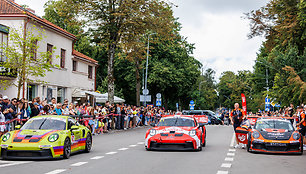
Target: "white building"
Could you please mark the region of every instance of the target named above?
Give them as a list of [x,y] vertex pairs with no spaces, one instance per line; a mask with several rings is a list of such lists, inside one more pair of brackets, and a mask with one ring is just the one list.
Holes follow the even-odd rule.
[[[96,74],[98,63],[97,61],[73,49],[73,47],[76,37],[72,34],[46,20],[41,18],[35,14],[32,10],[23,8],[17,4],[12,0],[0,0],[0,42],[10,45],[10,41],[8,40],[9,30],[13,28],[21,30],[21,34],[35,26],[40,30],[42,26],[45,30],[45,38],[37,43],[39,48],[38,48],[37,52],[47,52],[47,50],[52,50],[52,64],[58,64],[61,68],[53,68],[51,72],[47,72],[45,77],[35,78],[37,77],[31,77],[36,80],[42,80],[48,83],[40,84],[36,83],[23,85],[25,86],[21,93],[21,97],[27,98],[30,100],[34,97],[38,96],[43,99],[47,98],[49,102],[53,96],[60,102],[67,98],[69,101],[76,100],[80,100],[80,97],[85,97],[79,95],[80,91],[94,91],[96,87]],[[14,85],[5,90],[0,90],[0,94],[6,95],[10,98],[17,97],[17,89]],[[5,69],[0,67],[0,79],[8,79],[14,81],[16,81],[18,77],[10,77],[5,74]],[[5,61],[5,57],[0,57],[0,62]],[[58,55],[61,58],[54,58]]]

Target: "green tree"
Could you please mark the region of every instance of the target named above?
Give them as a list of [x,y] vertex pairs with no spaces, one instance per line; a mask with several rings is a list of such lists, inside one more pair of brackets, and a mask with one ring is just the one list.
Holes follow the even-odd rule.
[[[23,27],[19,29],[11,28],[9,36],[9,42],[8,46],[4,45],[0,45],[3,52],[6,57],[6,61],[3,62],[3,67],[13,70],[18,76],[16,82],[9,80],[1,80],[1,84],[5,84],[9,86],[14,85],[17,87],[18,90],[16,98],[20,98],[21,90],[25,83],[44,83],[44,81],[38,79],[37,77],[44,77],[47,71],[52,71],[52,67],[57,67],[59,65],[51,64],[52,52],[36,52],[39,48],[39,42],[42,42],[44,37],[44,30],[41,28],[37,28],[34,25],[33,28],[27,28],[24,34],[20,34],[20,31],[23,31]],[[57,49],[54,46],[53,50]]]

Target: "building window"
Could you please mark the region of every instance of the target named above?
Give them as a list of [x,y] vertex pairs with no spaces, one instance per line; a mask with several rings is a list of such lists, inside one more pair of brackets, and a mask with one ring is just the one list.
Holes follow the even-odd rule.
[[52,92],[53,94],[52,90],[53,89],[48,87],[47,90],[47,101],[48,103],[51,102],[52,96],[53,98]]
[[77,61],[73,60],[73,71],[77,71]]
[[6,57],[3,52],[2,46],[4,48],[8,46],[8,34],[6,33],[0,32],[0,62],[2,62],[6,61],[7,58]]
[[92,66],[89,65],[88,68],[88,78],[91,79],[92,79]]
[[38,40],[37,39],[32,41],[32,46],[31,51],[32,49],[31,54],[31,58],[34,60],[38,59],[37,58],[37,46]]
[[60,66],[61,68],[65,68],[65,58],[66,50],[62,49],[61,50],[61,59]]
[[66,89],[61,87],[58,87],[57,90],[57,102],[63,103],[64,102]]
[[47,52],[50,53],[50,56],[47,61],[48,62],[52,64],[52,59],[53,49],[53,45],[49,44],[47,44]]
[[27,97],[29,101],[30,101],[36,97],[37,97],[37,85],[29,84],[27,86]]

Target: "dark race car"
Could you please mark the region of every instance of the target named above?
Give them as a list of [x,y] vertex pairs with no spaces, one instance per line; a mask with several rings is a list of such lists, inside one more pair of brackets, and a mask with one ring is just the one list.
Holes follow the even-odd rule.
[[301,134],[295,129],[290,121],[282,118],[278,118],[274,117],[272,118],[262,117],[264,118],[259,118],[255,124],[254,128],[249,132],[247,148],[248,152],[253,152],[276,153],[290,153],[303,154],[303,142]]

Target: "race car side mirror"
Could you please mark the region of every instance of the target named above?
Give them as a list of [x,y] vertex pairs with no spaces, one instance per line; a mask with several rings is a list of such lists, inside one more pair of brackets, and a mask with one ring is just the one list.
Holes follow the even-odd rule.
[[78,126],[74,125],[72,127],[71,125],[71,130],[75,130],[78,129]]
[[204,127],[205,125],[205,123],[198,123],[198,127]]

